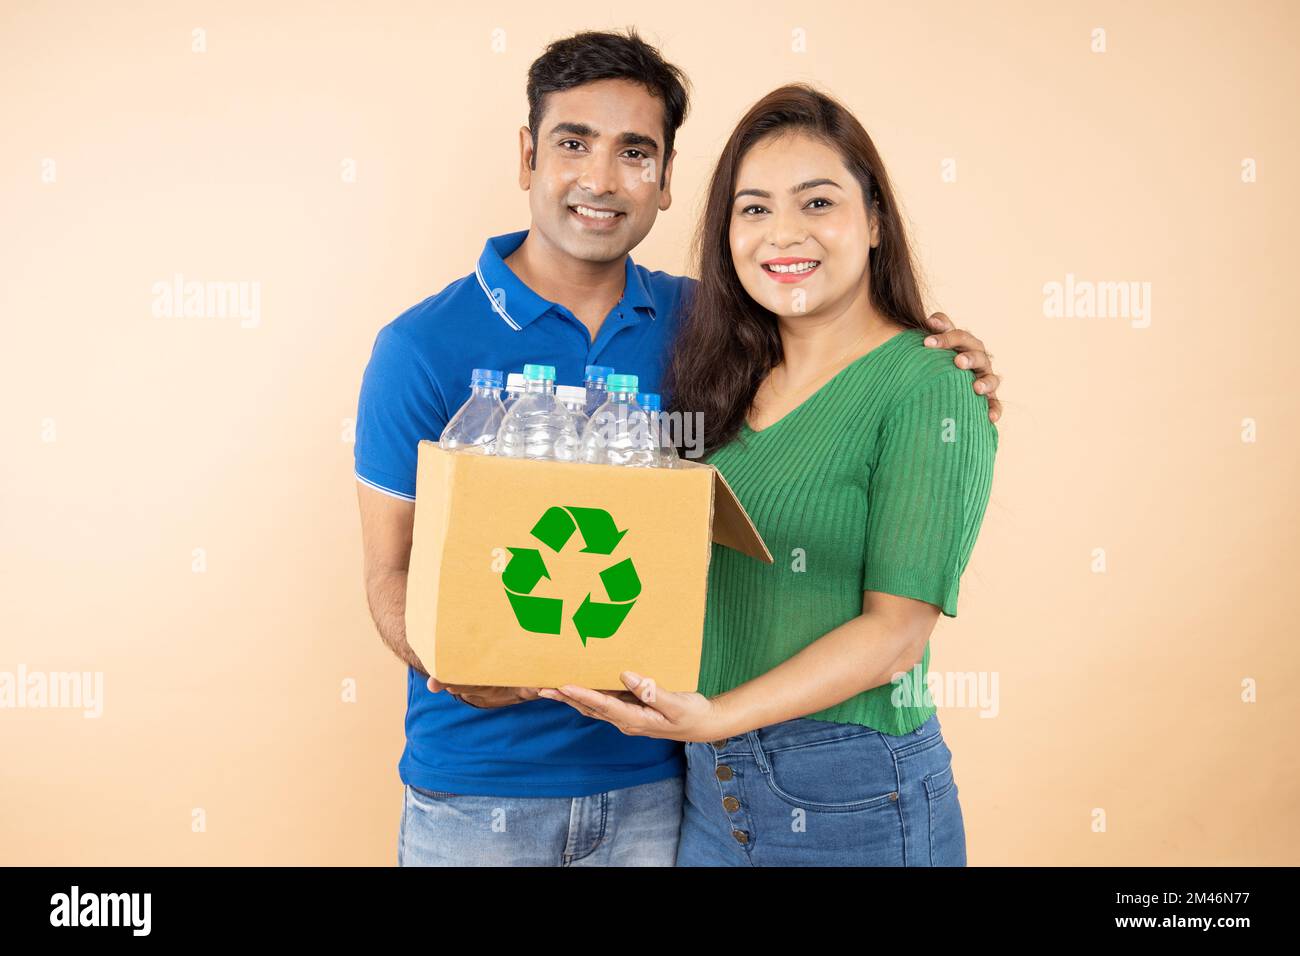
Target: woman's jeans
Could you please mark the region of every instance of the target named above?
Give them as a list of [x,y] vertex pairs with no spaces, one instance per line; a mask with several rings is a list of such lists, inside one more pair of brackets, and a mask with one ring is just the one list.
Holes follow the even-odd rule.
[[935,715],[916,730],[894,737],[860,725],[840,724],[803,718],[790,720],[723,741],[687,744],[686,801],[677,866],[965,866],[966,860],[964,824],[951,764],[952,757]]

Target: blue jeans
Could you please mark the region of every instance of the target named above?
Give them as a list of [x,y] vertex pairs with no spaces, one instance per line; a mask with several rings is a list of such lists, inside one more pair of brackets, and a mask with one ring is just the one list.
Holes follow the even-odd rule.
[[915,731],[897,737],[865,727],[798,718],[723,741],[687,744],[686,802],[677,866],[965,866],[966,858],[964,825],[948,749],[935,715]]
[[673,866],[678,843],[683,801],[683,779],[676,775],[668,779],[584,797],[493,797],[440,793],[406,785],[398,851],[398,866]]

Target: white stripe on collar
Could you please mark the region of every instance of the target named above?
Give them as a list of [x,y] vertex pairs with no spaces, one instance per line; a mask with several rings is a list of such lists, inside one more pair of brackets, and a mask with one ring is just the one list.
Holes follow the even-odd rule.
[[476,263],[475,274],[479,284],[484,293],[487,297],[493,309],[510,327],[516,331],[520,331],[521,327],[516,323],[489,289],[478,265]]

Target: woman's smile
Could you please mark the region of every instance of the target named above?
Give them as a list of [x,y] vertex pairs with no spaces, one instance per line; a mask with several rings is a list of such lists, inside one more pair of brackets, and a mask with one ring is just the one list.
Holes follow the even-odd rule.
[[821,264],[821,260],[799,257],[782,257],[762,261],[761,266],[764,272],[774,281],[784,283],[796,283],[813,274]]

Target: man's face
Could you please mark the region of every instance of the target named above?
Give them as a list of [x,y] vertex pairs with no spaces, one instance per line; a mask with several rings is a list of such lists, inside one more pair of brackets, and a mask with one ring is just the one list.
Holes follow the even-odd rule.
[[662,103],[641,85],[621,78],[594,82],[546,95],[535,150],[527,127],[521,130],[520,186],[529,192],[532,227],[553,247],[578,260],[597,263],[619,261],[647,235],[659,211],[669,209],[671,198],[669,188],[672,156],[663,157],[665,120]]

